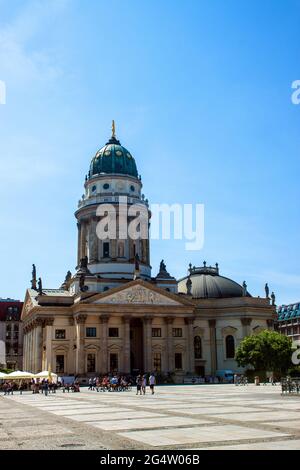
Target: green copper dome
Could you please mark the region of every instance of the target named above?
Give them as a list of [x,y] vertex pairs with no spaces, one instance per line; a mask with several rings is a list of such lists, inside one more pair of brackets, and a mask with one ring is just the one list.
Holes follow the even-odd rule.
[[132,176],[137,178],[138,174],[136,164],[134,159],[128,150],[120,144],[120,143],[113,135],[106,145],[99,150],[94,157],[91,162],[89,174],[89,178],[101,174],[120,174]]

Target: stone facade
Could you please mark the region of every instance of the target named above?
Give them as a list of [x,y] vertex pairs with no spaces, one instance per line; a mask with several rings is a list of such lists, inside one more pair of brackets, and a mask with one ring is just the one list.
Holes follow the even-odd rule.
[[[200,375],[214,375],[218,369],[239,370],[229,349],[227,337],[232,337],[234,350],[245,335],[255,334],[263,329],[272,328],[272,320],[274,312],[267,299],[249,297],[228,299],[188,299],[181,295],[168,292],[148,282],[138,279],[104,293],[96,294],[83,294],[72,297],[65,292],[65,297],[61,296],[61,301],[50,292],[32,299],[32,290],[28,291],[23,311],[24,333],[24,369],[34,372],[50,368],[62,375],[70,374],[84,376],[117,371],[123,373],[139,371],[168,373],[173,372],[179,376],[189,373]],[[62,303],[66,298],[72,302],[69,306]],[[47,300],[47,305],[42,304]],[[30,307],[26,308],[28,302]]]

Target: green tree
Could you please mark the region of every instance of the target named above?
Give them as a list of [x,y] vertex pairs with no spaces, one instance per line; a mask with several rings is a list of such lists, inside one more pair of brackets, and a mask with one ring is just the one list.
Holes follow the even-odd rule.
[[243,339],[237,349],[235,358],[239,366],[245,367],[250,365],[254,367],[255,370],[280,372],[283,373],[291,366],[291,360],[293,351],[291,339],[277,332],[268,330],[265,330],[256,335],[248,336]]

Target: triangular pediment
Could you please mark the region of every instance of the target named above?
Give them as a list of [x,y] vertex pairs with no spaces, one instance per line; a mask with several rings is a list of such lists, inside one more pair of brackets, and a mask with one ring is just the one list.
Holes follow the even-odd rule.
[[98,304],[132,304],[155,305],[165,305],[182,306],[184,302],[180,299],[177,299],[177,295],[166,292],[162,289],[155,286],[148,285],[148,283],[139,279],[138,281],[133,281],[124,286],[112,289],[104,294],[99,294],[91,299],[89,299],[89,303]]
[[21,320],[23,320],[28,316],[30,312],[37,304],[32,294],[33,290],[31,289],[27,289],[25,297],[21,314]]

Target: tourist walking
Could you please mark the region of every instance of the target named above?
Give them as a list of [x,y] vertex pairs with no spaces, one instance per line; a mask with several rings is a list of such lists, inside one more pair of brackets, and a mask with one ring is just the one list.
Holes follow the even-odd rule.
[[89,380],[89,385],[88,390],[92,390],[93,388],[93,380],[91,377]]
[[141,389],[142,387],[142,392],[145,396],[146,390],[147,380],[147,376],[145,375],[144,374],[142,378],[142,382]]
[[136,379],[136,383],[137,387],[136,395],[140,394],[141,396],[142,394],[142,389],[141,391],[142,383],[142,379],[141,375],[138,375]]
[[45,395],[46,397],[48,394],[49,387],[48,382],[49,381],[45,380],[42,386],[43,391]]
[[149,378],[149,383],[151,391],[152,396],[154,393],[154,387],[156,382],[155,377],[153,373],[152,372]]

